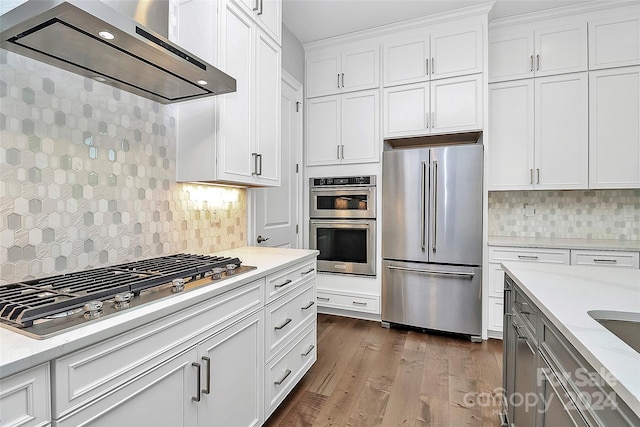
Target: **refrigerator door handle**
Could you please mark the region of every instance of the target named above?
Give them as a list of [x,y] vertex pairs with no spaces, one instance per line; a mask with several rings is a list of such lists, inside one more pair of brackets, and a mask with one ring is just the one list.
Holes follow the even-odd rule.
[[459,276],[473,278],[475,275],[475,273],[465,272],[448,271],[428,270],[424,270],[405,267],[396,266],[392,265],[387,265],[386,267],[391,270],[399,270],[403,271],[414,272],[423,274],[436,275]]
[[420,203],[421,213],[420,228],[421,244],[421,248],[424,252],[426,245],[425,233],[426,223],[425,225],[426,201],[425,193],[426,189],[427,169],[426,161],[422,161],[421,176],[421,199]]
[[438,197],[437,193],[438,189],[438,169],[437,171],[438,164],[436,160],[432,162],[433,164],[433,200],[431,206],[431,210],[432,228],[431,232],[432,250],[434,252],[436,252],[437,234],[436,236],[437,228],[437,203]]

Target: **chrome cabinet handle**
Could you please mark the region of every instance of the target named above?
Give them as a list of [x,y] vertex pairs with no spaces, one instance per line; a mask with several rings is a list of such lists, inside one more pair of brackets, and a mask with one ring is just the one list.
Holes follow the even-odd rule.
[[435,114],[436,114],[435,112],[431,112],[431,128],[434,128],[435,126]]
[[258,153],[254,153],[250,154],[252,155],[254,162],[254,169],[252,173],[252,175],[258,175],[257,170],[258,172]]
[[203,388],[202,393],[206,394],[210,394],[211,390],[211,362],[209,357],[205,356],[204,355],[201,359],[207,363],[207,369],[206,386],[206,390],[204,389]]
[[337,159],[340,159],[340,145],[337,145]]
[[344,81],[345,81],[344,77],[344,73],[341,74],[342,78],[342,88],[346,87],[345,86]]
[[316,296],[317,300],[329,302],[327,301],[330,301],[330,298],[326,297],[322,297],[318,296],[317,297]]
[[258,15],[262,15],[263,13],[263,0],[259,0],[259,10],[257,14]]
[[515,302],[515,304],[518,308],[521,313],[524,314],[534,314],[534,312],[530,311],[530,306],[528,303],[524,302],[521,303]]
[[537,177],[536,182],[536,184],[540,184],[540,170],[538,167],[536,170]]
[[421,184],[421,194],[420,207],[421,211],[420,232],[420,242],[422,251],[424,251],[426,246],[425,233],[426,226],[425,222],[426,202],[425,192],[426,188],[426,161],[422,161]]
[[276,290],[277,289],[287,285],[291,283],[292,281],[291,279],[287,279],[286,281],[281,284],[277,285],[275,285]]
[[305,357],[308,356],[315,347],[314,345],[310,345],[306,352],[302,353],[301,352],[301,356]]
[[536,70],[539,71],[540,69],[540,56],[538,53],[536,56]]
[[259,166],[259,172],[255,173],[259,176],[263,175],[262,174],[262,154],[260,154],[258,153],[256,157],[257,157]]
[[302,310],[306,310],[313,306],[315,303],[314,301],[310,301],[306,306],[301,307]]
[[314,269],[316,268],[312,268],[304,272],[301,272],[301,275],[305,275],[310,273],[316,270]]
[[291,373],[292,371],[288,369],[287,369],[283,377],[279,380],[274,382],[275,385],[281,385]]
[[534,54],[530,55],[530,70],[532,73],[534,65],[533,55]]
[[200,402],[201,398],[201,366],[198,362],[193,362],[192,365],[193,366],[197,368],[197,395],[192,397],[192,401]]
[[344,145],[341,145],[341,159],[344,159]]
[[387,268],[391,270],[398,270],[403,271],[414,272],[424,274],[439,275],[456,276],[460,276],[472,278],[475,276],[475,273],[442,271],[436,270],[426,270],[416,269],[391,265],[387,265]]
[[538,260],[539,258],[538,256],[528,255],[517,255],[518,259],[531,260]]
[[337,76],[337,86],[338,88],[342,87],[340,85],[340,73],[338,73]]
[[533,184],[533,169],[530,169],[530,184]]
[[435,59],[433,56],[431,59],[431,73],[432,75],[435,74]]
[[282,324],[274,327],[275,330],[280,330],[282,329],[289,324],[292,320],[291,318],[287,318]]
[[429,58],[426,58],[426,74],[428,77],[429,73]]
[[426,127],[428,130],[430,127],[430,113],[426,113],[425,115]]
[[259,4],[260,0],[256,0],[255,5],[256,6],[252,8],[253,11],[257,11],[259,8]]
[[601,263],[614,264],[618,262],[618,260],[616,259],[601,259],[595,258],[594,257],[593,262],[597,263]]
[[431,214],[433,222],[432,225],[432,251],[435,252],[437,251],[437,205],[438,175],[437,168],[438,164],[436,160],[432,161],[434,169],[433,176],[433,195],[432,210]]
[[353,306],[354,305],[363,306],[367,306],[367,302],[352,301]]

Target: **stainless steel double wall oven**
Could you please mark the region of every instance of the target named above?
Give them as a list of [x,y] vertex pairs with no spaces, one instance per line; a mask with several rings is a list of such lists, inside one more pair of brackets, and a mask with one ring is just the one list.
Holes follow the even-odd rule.
[[323,272],[376,276],[376,176],[359,176],[352,177],[310,178],[310,248],[319,250],[318,263],[318,271]]

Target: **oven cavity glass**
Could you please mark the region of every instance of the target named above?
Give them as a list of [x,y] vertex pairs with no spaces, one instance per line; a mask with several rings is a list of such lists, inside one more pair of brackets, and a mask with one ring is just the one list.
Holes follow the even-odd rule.
[[356,263],[367,263],[367,240],[368,230],[364,229],[317,228],[317,248],[320,252],[318,260],[327,261],[334,261]]
[[362,194],[360,195],[341,196],[331,195],[318,195],[316,199],[318,210],[367,210],[369,199],[368,194]]

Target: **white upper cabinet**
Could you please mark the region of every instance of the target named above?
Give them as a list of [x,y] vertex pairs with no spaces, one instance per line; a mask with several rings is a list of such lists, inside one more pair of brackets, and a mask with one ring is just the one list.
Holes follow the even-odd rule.
[[589,142],[589,188],[640,188],[640,67],[624,67],[590,72],[589,83]]
[[[200,49],[217,52],[214,63],[222,70],[236,79],[236,92],[179,104],[177,126],[177,180],[217,182],[254,186],[278,186],[280,182],[280,95],[281,47],[257,24],[254,15],[247,13],[242,4],[230,0],[217,2],[217,7],[212,7],[210,1],[191,0],[180,4],[179,38],[189,40]],[[217,21],[217,26],[205,26],[211,31],[200,33],[198,38],[192,35],[194,28],[201,28],[192,25],[192,19],[203,19],[203,15]]]
[[588,130],[587,73],[575,73],[536,79],[528,79],[490,85],[489,93],[491,141],[488,152],[488,190],[565,189],[586,189],[588,185]]
[[307,165],[329,165],[355,163],[378,162],[380,157],[379,112],[380,105],[379,90],[375,89],[338,95],[315,98],[307,100],[307,124],[306,128],[307,136]]
[[379,55],[380,47],[376,45],[358,45],[349,47],[324,50],[319,53],[315,52],[307,55],[306,64],[306,94],[308,98],[379,87],[380,62]]
[[384,60],[383,71],[384,76],[383,81],[385,87],[396,85],[414,83],[431,79],[437,79],[483,72],[483,25],[463,21],[459,23],[453,22],[447,26],[439,25],[428,27],[419,33],[414,30],[394,36],[394,40],[383,44],[383,56]]
[[538,76],[543,76],[583,71],[587,71],[587,27],[586,22],[565,23],[558,25],[540,24],[531,29],[515,26],[491,30],[489,37],[489,82],[496,82]]
[[237,4],[248,14],[250,14],[263,30],[280,45],[281,44],[282,30],[282,0],[232,0]]
[[429,82],[388,87],[384,89],[384,138],[397,138],[483,129],[483,81],[481,73],[467,76],[436,80]]
[[589,69],[592,70],[619,66],[640,65],[640,18],[636,10],[636,14],[628,14],[613,18],[607,18],[595,20],[590,20],[588,24],[589,42]]

